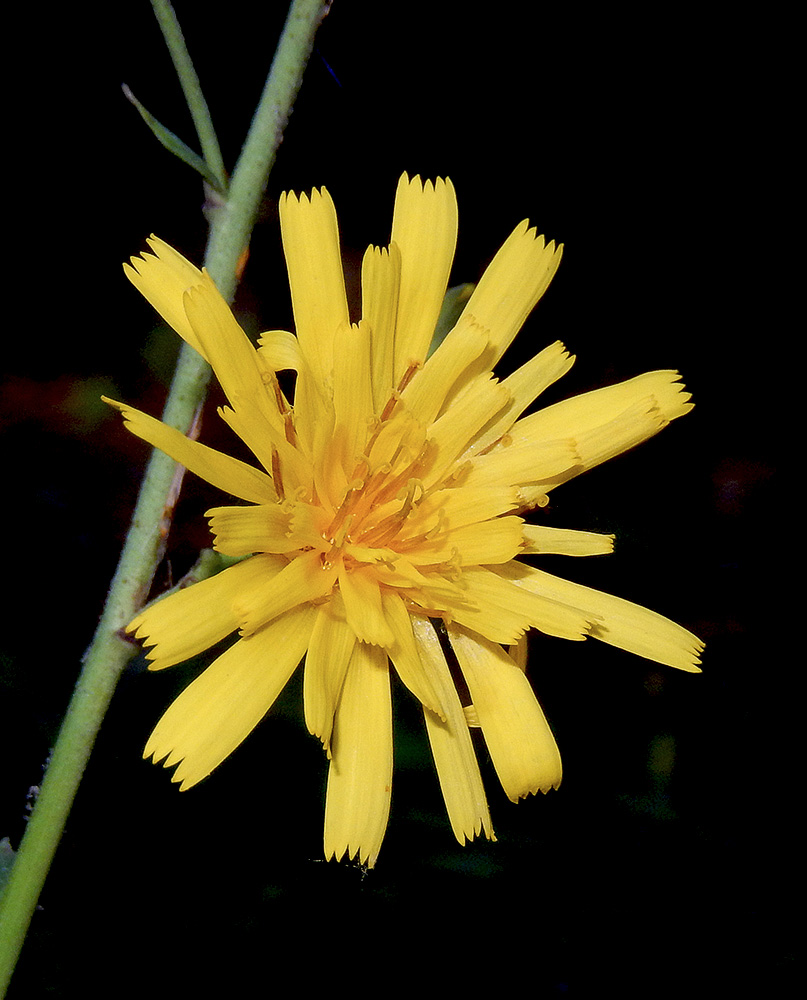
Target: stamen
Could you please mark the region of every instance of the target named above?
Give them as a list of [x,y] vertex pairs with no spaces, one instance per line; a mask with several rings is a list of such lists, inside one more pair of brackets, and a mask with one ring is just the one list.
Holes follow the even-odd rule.
[[422,364],[418,361],[410,362],[410,363],[401,379],[397,388],[399,393],[402,393],[409,383],[417,371],[421,368]]
[[417,499],[422,499],[424,492],[424,488],[422,482],[418,479],[412,478],[408,480],[407,493],[401,510],[398,515],[402,522],[405,520],[409,513],[416,505],[415,494],[419,488],[421,496]]
[[342,547],[344,543],[354,519],[354,514],[349,514],[345,519],[343,524],[334,537],[330,539],[333,547],[337,549]]
[[297,447],[297,439],[296,432],[293,421],[293,415],[289,410],[283,414],[284,424],[284,431],[287,442],[293,446]]
[[278,382],[275,372],[268,370],[262,372],[261,375],[263,382],[270,387],[273,391],[279,412],[283,414],[290,411]]
[[284,431],[287,442],[296,447],[297,443],[296,433],[293,422],[293,414],[280,387],[275,372],[269,369],[263,369],[260,373],[263,383],[273,392],[278,411],[284,422]]
[[421,362],[410,362],[397,387],[386,404],[380,418],[382,422],[389,419],[395,406],[399,400],[402,393],[421,366]]
[[[399,533],[406,519],[423,497],[424,489],[421,480],[410,478],[407,485],[407,492],[403,499],[402,507],[397,511],[389,515],[362,536],[362,543],[376,547],[382,547]],[[418,490],[421,494],[416,497]]]
[[272,462],[271,460],[272,470],[272,476],[276,491],[280,500],[285,500],[285,494],[281,472],[280,463],[280,458],[278,452],[273,448],[271,448]]
[[387,420],[391,416],[392,412],[400,397],[400,395],[395,389],[386,404],[381,414],[380,421],[383,422]]
[[408,551],[432,540],[447,529],[447,519],[444,509],[440,508],[437,513],[437,522],[429,529],[417,535],[405,538],[399,541],[397,548],[401,551]]
[[434,606],[429,606],[424,603],[420,603],[415,599],[404,595],[404,600],[410,613],[416,613],[432,619],[440,619],[447,624],[453,623],[453,617],[447,609]]
[[355,507],[364,485],[363,480],[354,480],[352,484],[347,489],[343,500],[333,520],[329,526],[325,535],[326,539],[332,544],[343,523],[349,518],[352,520],[355,515]]
[[457,580],[462,576],[462,560],[461,555],[457,547],[453,547],[450,559],[443,563],[440,567],[441,574],[450,579]]

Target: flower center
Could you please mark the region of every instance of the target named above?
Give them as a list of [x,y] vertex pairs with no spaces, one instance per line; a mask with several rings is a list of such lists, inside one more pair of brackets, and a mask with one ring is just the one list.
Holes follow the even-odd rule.
[[352,478],[323,536],[330,549],[322,555],[323,566],[331,565],[340,554],[349,562],[376,562],[391,555],[390,549],[399,550],[400,534],[406,525],[416,519],[418,507],[428,493],[422,481],[432,462],[434,450],[427,438],[425,427],[411,415],[397,406],[401,393],[419,367],[412,364],[407,370],[378,418],[370,427],[364,451],[356,462]]

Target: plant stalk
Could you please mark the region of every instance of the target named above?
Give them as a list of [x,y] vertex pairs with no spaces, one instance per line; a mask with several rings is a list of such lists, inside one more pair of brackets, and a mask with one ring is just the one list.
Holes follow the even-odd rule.
[[[80,675],[0,905],[0,996],[4,996],[88,759],[119,678],[136,649],[123,637],[123,630],[145,600],[164,546],[175,463],[161,452],[154,452],[148,464],[125,544],[96,633],[85,657]],[[330,4],[324,0],[293,0],[265,87],[231,182],[227,201],[212,219],[205,264],[223,295],[231,302],[236,288],[239,259],[248,242],[267,179],[310,54],[315,33]],[[163,416],[165,422],[187,433],[203,402],[210,374],[209,367],[192,348],[183,345]]]

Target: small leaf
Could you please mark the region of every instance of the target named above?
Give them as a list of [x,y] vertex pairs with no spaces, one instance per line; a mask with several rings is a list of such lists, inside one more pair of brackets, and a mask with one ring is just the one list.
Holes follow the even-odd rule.
[[221,190],[219,182],[202,157],[197,154],[173,133],[160,123],[138,100],[127,85],[123,84],[122,89],[126,97],[136,108],[152,132],[162,145],[181,160],[202,175],[207,182],[217,191]]

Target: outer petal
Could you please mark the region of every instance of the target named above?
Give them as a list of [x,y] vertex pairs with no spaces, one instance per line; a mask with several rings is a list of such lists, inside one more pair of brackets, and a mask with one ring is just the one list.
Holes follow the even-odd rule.
[[280,330],[273,330],[262,333],[259,337],[259,344],[258,353],[269,369],[274,372],[286,370],[299,370],[301,359],[299,344],[296,336],[289,332]]
[[554,404],[526,417],[513,428],[514,440],[523,432],[529,432],[531,437],[550,438],[568,436],[579,438],[613,420],[636,404],[650,401],[665,424],[689,412],[693,407],[691,396],[680,382],[682,376],[674,370],[662,370],[643,374],[617,384],[578,395]]
[[290,553],[304,548],[322,544],[322,536],[315,531],[320,519],[321,510],[302,503],[296,505],[288,504],[275,504],[246,507],[219,507],[207,511],[205,516],[210,518],[210,528],[215,537],[214,548],[226,555],[235,557],[260,553]]
[[397,189],[391,239],[401,250],[401,280],[395,340],[395,357],[393,378],[396,385],[411,364],[424,362],[433,335],[447,286],[456,246],[458,217],[455,191],[449,180],[426,181],[424,185],[417,175],[411,181],[405,173],[401,178]]
[[365,566],[358,566],[355,570],[347,571],[342,564],[338,574],[340,590],[344,603],[348,623],[358,638],[363,642],[388,648],[393,643],[393,634],[385,616],[381,601],[380,589],[374,573]]
[[125,418],[127,429],[156,448],[160,450],[195,474],[224,492],[253,503],[274,503],[277,497],[272,480],[267,474],[236,459],[221,453],[185,436],[181,432],[134,408],[107,398],[101,398],[120,412]]
[[284,423],[273,387],[265,382],[261,357],[235,319],[229,307],[216,288],[209,276],[205,274],[203,283],[186,292],[184,296],[185,311],[228,399],[240,418],[239,432],[252,451],[266,464],[265,456],[268,450],[265,440],[268,435],[271,439],[284,442]]
[[419,653],[419,645],[413,632],[413,620],[399,595],[393,591],[383,587],[381,592],[384,614],[394,634],[394,640],[388,651],[390,657],[400,678],[409,689],[435,717],[444,718],[445,711],[440,694],[442,687],[439,677],[434,676],[431,659],[424,661]]
[[523,552],[523,521],[515,516],[482,521],[442,533],[435,534],[431,539],[419,542],[407,553],[413,565],[435,564],[459,558],[463,565],[506,563]]
[[210,519],[210,529],[214,536],[214,549],[228,556],[238,557],[260,552],[284,553],[293,551],[300,546],[290,543],[288,536],[291,515],[278,504],[246,507],[221,507],[208,510],[204,515]]
[[425,721],[443,795],[453,831],[460,845],[484,832],[489,839],[495,839],[483,785],[465,716],[435,630],[427,619],[414,616],[412,626],[422,660],[430,664],[432,678],[439,684],[441,704],[445,707],[445,720],[424,709]]
[[361,863],[373,867],[380,849],[389,816],[393,756],[391,703],[388,661],[385,652],[376,647],[360,643],[355,648],[348,669],[336,717],[327,790],[324,841],[325,856],[328,860],[357,857]]
[[[429,436],[438,449],[437,459],[424,481],[428,486],[440,480],[468,447],[480,429],[486,425],[491,415],[503,409],[508,403],[510,398],[506,389],[494,378],[484,373],[468,385],[466,389],[430,427]],[[501,481],[496,485],[506,485]]]
[[467,458],[482,452],[507,433],[518,417],[543,391],[566,373],[573,365],[575,357],[569,355],[564,345],[557,340],[502,381],[502,385],[510,394],[510,402],[483,430],[462,458]]
[[346,621],[340,596],[336,592],[331,599],[319,607],[306,659],[303,688],[305,717],[308,728],[311,733],[321,739],[330,757],[330,742],[335,713],[348,665],[358,640]]
[[548,634],[572,640],[583,640],[592,628],[591,616],[576,606],[560,602],[541,593],[531,592],[534,601],[525,600],[524,587],[510,586],[505,576],[485,567],[469,567],[463,571],[463,580],[467,585],[468,602],[449,606],[449,612],[455,621],[492,641],[508,645],[516,643],[528,628],[534,627]]
[[543,236],[538,236],[526,220],[519,224],[503,245],[486,270],[475,289],[464,311],[491,332],[491,354],[485,356],[486,365],[491,368],[505,351],[548,286],[560,262],[562,247],[550,242],[547,246]]
[[124,272],[132,283],[178,334],[208,361],[205,351],[188,319],[183,306],[183,292],[203,281],[203,273],[165,242],[152,235],[147,242],[154,254],[145,253],[140,257],[131,257],[131,265],[123,264]]
[[411,517],[411,527],[405,526],[402,532],[402,537],[407,538],[420,535],[424,530],[424,525],[431,527],[444,521],[446,528],[457,528],[511,512],[517,505],[517,495],[514,489],[497,485],[477,489],[463,485],[462,489],[449,489],[438,492],[424,499]]
[[430,423],[442,412],[444,403],[463,384],[462,377],[468,368],[482,353],[489,344],[489,338],[486,330],[471,320],[467,320],[455,326],[425,363],[423,369],[417,373],[401,395],[402,402],[417,419],[424,423]]
[[521,439],[518,444],[505,444],[492,451],[471,459],[471,469],[465,483],[476,487],[500,485],[515,486],[537,482],[543,486],[570,478],[582,469],[582,462],[575,439],[563,438],[527,442]]
[[303,454],[283,437],[278,428],[273,428],[253,409],[248,406],[242,406],[237,410],[224,406],[218,408],[218,414],[240,439],[244,441],[266,470],[271,470],[274,485],[280,500],[296,493],[298,488],[310,487],[310,467]]
[[180,694],[161,719],[148,741],[144,754],[158,762],[166,756],[165,767],[181,762],[171,779],[181,783],[180,790],[185,790],[205,777],[245,739],[271,706],[305,653],[316,612],[308,606],[290,612],[274,622],[249,640],[240,640],[209,667]]
[[608,554],[613,551],[615,535],[609,534],[601,534],[593,532],[525,524],[522,529],[524,539],[523,554],[558,554],[570,556],[586,556]]
[[513,801],[539,791],[545,792],[560,785],[562,773],[560,754],[543,712],[525,675],[500,646],[457,626],[448,626],[448,633],[466,682],[496,770],[506,794]]
[[395,386],[393,379],[394,351],[401,273],[401,253],[397,244],[393,244],[388,248],[369,247],[363,259],[361,280],[362,288],[363,318],[369,323],[371,334],[373,399],[376,415],[380,414],[387,403]]
[[336,426],[343,429],[344,445],[343,466],[348,477],[352,476],[367,441],[369,422],[373,415],[373,401],[371,375],[371,355],[370,332],[369,325],[363,322],[357,326],[341,327],[335,338],[335,349],[340,361],[333,374],[333,397]]
[[690,672],[699,673],[699,655],[705,646],[700,639],[681,626],[650,610],[626,600],[556,577],[530,566],[514,562],[507,566],[497,567],[495,571],[504,578],[533,593],[540,594],[548,599],[583,609],[593,620],[590,636],[652,660]]
[[217,643],[237,628],[239,620],[234,606],[245,594],[255,590],[285,567],[287,561],[278,556],[260,555],[239,563],[208,579],[176,592],[156,602],[139,614],[126,629],[147,646],[154,646],[147,654],[152,670],[162,669],[184,661]]
[[283,193],[279,205],[282,239],[289,277],[296,331],[302,352],[316,380],[321,384],[330,379],[333,363],[333,341],[338,329],[349,322],[336,213],[332,199],[326,189],[312,191],[311,196]]
[[238,595],[235,605],[242,636],[248,638],[261,629],[270,621],[299,604],[311,602],[329,594],[336,580],[336,567],[324,568],[318,551],[312,551],[299,556],[291,561],[276,575],[268,579],[264,585],[256,588],[250,593]]
[[[516,422],[508,433],[509,445],[515,449],[532,446],[541,447],[548,441],[563,438],[572,440],[579,460],[578,465],[545,486],[549,489],[645,441],[666,427],[668,423],[692,409],[691,397],[680,383],[680,374],[674,371],[658,371],[644,374],[628,381],[570,398],[532,414]],[[509,446],[503,443],[490,452],[491,456]]]

